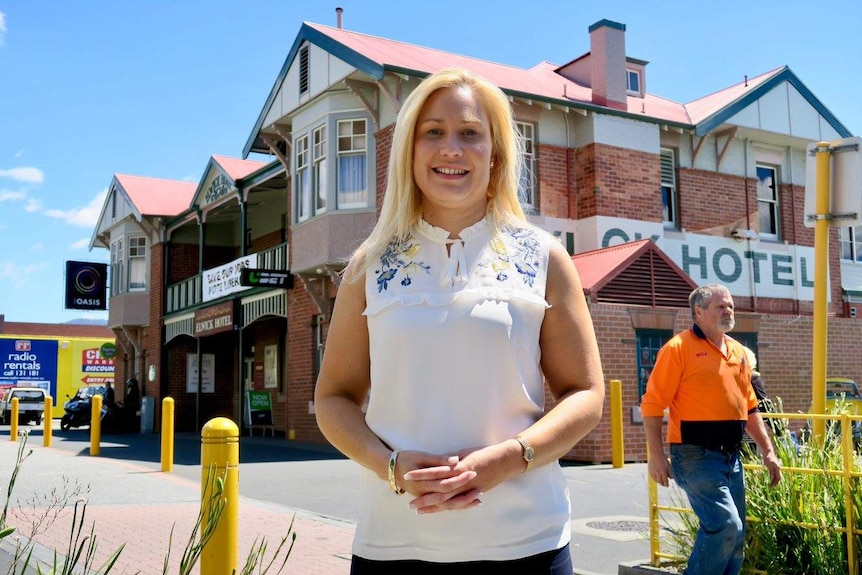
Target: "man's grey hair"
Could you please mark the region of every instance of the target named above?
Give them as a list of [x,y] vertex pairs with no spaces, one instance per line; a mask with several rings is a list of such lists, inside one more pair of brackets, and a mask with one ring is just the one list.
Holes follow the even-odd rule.
[[708,307],[710,301],[715,295],[719,294],[730,293],[727,287],[720,284],[706,284],[708,285],[701,286],[692,291],[689,297],[689,301],[692,317],[695,318],[695,308],[699,307],[704,309]]

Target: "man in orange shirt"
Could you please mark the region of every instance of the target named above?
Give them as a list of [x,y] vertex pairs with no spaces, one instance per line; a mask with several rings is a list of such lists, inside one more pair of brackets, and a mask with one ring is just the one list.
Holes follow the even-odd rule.
[[[758,446],[773,487],[781,480],[780,464],[757,407],[757,401],[751,385],[752,366],[747,362],[744,345],[725,335],[735,325],[733,300],[727,288],[716,284],[700,286],[691,293],[689,299],[694,325],[665,344],[659,352],[641,404],[649,452],[648,469],[652,480],[667,487],[671,476],[685,492],[701,524],[685,571],[685,575],[737,575],[741,570],[745,537],[745,486],[739,450],[744,430],[748,432]],[[667,438],[670,454],[670,464],[665,453],[662,437],[663,416],[665,408],[669,408]]]

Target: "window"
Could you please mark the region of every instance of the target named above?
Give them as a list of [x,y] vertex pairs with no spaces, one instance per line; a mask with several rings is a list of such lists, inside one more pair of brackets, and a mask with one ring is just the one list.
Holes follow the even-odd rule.
[[840,258],[843,260],[862,262],[862,226],[857,226],[853,227],[839,227]]
[[679,224],[677,204],[676,177],[676,172],[675,155],[674,150],[661,148],[660,153],[661,189],[662,197],[663,223],[666,228],[679,228]]
[[110,268],[111,296],[125,292],[124,261],[124,250],[123,239],[121,238],[111,243],[111,264]]
[[640,74],[637,70],[626,69],[627,85],[627,92],[632,95],[641,96],[641,87]]
[[315,202],[315,214],[325,213],[327,204],[326,153],[326,126],[321,126],[313,131],[312,136],[313,187]]
[[297,139],[295,146],[296,162],[296,173],[295,180],[297,221],[302,222],[309,218],[311,214],[311,197],[312,189],[310,184],[309,157],[309,137],[306,135]]
[[337,209],[361,208],[367,206],[366,153],[367,149],[366,130],[366,121],[362,119],[338,120],[337,125]]
[[309,86],[309,44],[304,44],[299,51],[299,94],[302,95],[308,92]]
[[661,348],[673,335],[672,330],[642,329],[636,329],[636,336],[637,363],[638,383],[638,395],[639,401],[645,392],[648,380],[655,363],[658,352]]
[[147,289],[146,279],[146,237],[131,237],[128,241],[129,256],[128,261],[129,270],[128,285],[130,291]]
[[535,141],[535,125],[523,122],[516,122],[516,129],[523,145],[523,152],[521,176],[518,187],[518,196],[526,213],[534,213],[537,207],[536,188],[536,164]]
[[757,187],[759,226],[760,236],[772,239],[778,239],[780,234],[779,225],[778,173],[775,167],[756,165],[756,172],[758,180]]

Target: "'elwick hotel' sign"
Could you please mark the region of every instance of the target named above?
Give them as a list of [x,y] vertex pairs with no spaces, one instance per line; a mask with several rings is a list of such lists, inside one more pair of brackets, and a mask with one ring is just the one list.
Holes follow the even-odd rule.
[[234,303],[231,301],[195,311],[194,318],[194,333],[195,337],[208,336],[227,331],[232,331],[234,328]]

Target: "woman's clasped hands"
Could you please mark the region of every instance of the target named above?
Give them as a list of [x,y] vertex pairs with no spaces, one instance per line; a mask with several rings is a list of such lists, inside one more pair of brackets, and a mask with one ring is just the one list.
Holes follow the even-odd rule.
[[469,509],[482,504],[481,498],[486,492],[506,479],[511,473],[506,464],[508,446],[504,443],[486,447],[463,450],[453,455],[439,455],[425,452],[408,450],[399,452],[396,468],[396,475],[399,487],[415,497],[409,503],[410,508],[421,514],[435,513],[445,511]]

